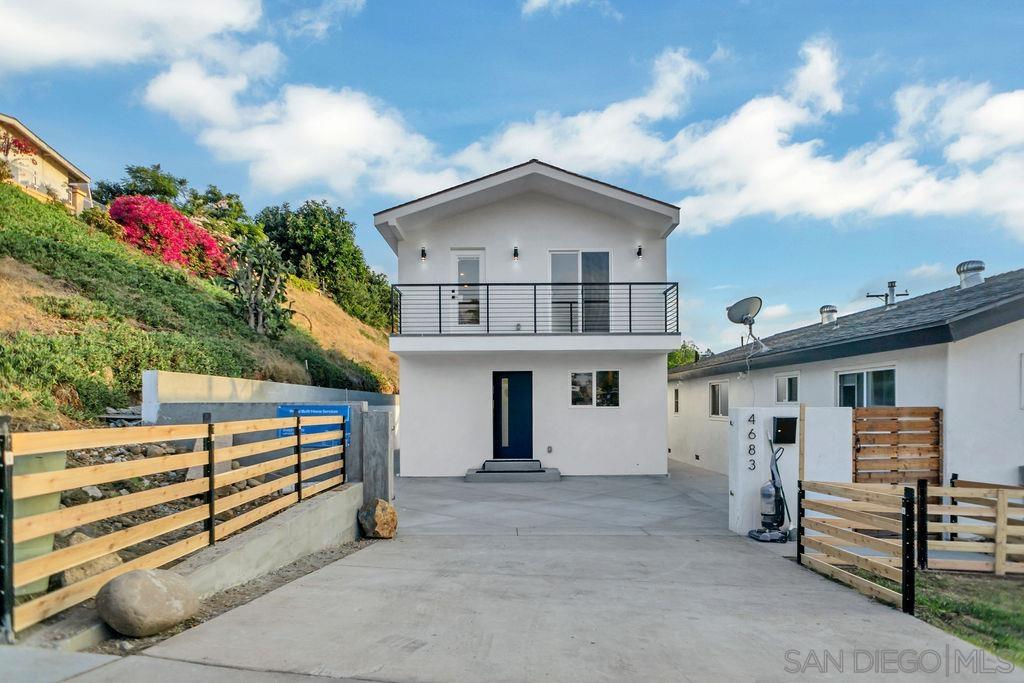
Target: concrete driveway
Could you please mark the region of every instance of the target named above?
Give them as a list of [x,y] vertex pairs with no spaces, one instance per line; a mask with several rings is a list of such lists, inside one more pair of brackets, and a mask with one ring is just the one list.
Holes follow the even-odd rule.
[[[199,680],[256,672],[387,681],[785,680],[798,665],[812,663],[807,673],[819,674],[827,653],[834,658],[828,673],[838,677],[874,662],[874,674],[885,669],[879,650],[935,651],[944,661],[948,651],[974,652],[970,645],[802,568],[779,553],[729,533],[725,525],[728,495],[725,478],[673,463],[670,478],[573,477],[551,484],[467,484],[454,479],[402,480],[399,487],[400,538],[376,544],[135,656],[91,671],[80,680],[148,679],[147,683],[184,675]],[[904,655],[904,665],[913,667],[914,656]]]

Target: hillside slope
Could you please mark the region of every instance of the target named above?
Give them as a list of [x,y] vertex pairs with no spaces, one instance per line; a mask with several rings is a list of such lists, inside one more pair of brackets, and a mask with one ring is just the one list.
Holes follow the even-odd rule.
[[[0,183],[0,293],[5,299],[0,315],[0,410],[25,422],[89,420],[109,406],[122,407],[138,400],[142,369],[160,369],[313,384],[341,388],[377,390],[390,383],[387,365],[380,370],[350,358],[341,339],[324,349],[310,334],[301,317],[279,339],[264,339],[251,332],[229,309],[230,295],[214,284],[167,265],[96,231],[66,213],[63,208],[38,202],[8,184]],[[360,358],[370,358],[369,349],[359,348]]]
[[383,392],[392,393],[398,389],[398,357],[389,351],[387,333],[364,323],[343,310],[331,299],[319,291],[308,291],[292,286],[288,291],[289,306],[295,311],[292,321],[297,328],[306,330],[324,348],[342,353],[353,360],[375,370]]

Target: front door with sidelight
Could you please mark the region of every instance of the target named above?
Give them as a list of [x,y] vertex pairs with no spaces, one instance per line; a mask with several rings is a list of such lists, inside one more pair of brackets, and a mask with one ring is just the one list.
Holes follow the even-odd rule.
[[494,371],[493,376],[493,458],[531,459],[533,455],[532,428],[532,371]]

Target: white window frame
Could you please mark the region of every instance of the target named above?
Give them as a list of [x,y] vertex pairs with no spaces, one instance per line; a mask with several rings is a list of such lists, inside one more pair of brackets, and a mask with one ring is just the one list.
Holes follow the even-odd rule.
[[834,405],[841,408],[840,399],[840,394],[839,379],[840,375],[859,373],[864,375],[865,407],[874,407],[867,404],[868,390],[866,373],[883,370],[893,370],[894,374],[894,402],[895,406],[900,406],[899,395],[899,371],[896,363],[886,363],[877,365],[849,367],[835,370],[833,379],[834,393]]
[[[778,405],[789,405],[799,403],[799,396],[801,392],[800,383],[800,371],[780,373],[774,375],[773,382],[773,391],[775,399],[774,402]],[[783,401],[778,401],[778,381],[781,379],[788,379],[791,378],[796,378],[797,382],[797,392],[798,396],[796,400],[788,397],[788,383],[787,386],[787,400]]]
[[723,415],[712,414],[711,409],[711,385],[725,385],[727,388],[727,393],[730,382],[729,380],[715,380],[707,382],[706,409],[707,417],[712,420],[727,421],[728,419],[728,411]]
[[[621,408],[623,402],[622,397],[622,370],[614,367],[592,368],[570,369],[567,377],[568,381],[568,402],[570,409],[580,409],[585,410],[590,409],[613,410]],[[597,396],[597,372],[614,372],[618,373],[619,381],[619,401],[617,406],[599,406],[596,404]],[[593,391],[590,405],[577,405],[573,404],[572,379],[572,375],[579,373],[591,373],[593,386]]]

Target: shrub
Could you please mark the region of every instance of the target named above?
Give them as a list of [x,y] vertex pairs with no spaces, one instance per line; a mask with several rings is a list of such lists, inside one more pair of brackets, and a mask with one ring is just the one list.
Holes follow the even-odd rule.
[[291,311],[283,307],[286,300],[285,286],[292,268],[284,262],[280,250],[269,241],[246,238],[238,243],[233,251],[235,266],[228,281],[236,296],[236,308],[249,327],[258,334],[275,336],[284,328],[291,316]]
[[88,225],[93,228],[116,239],[123,240],[124,236],[124,231],[121,225],[116,221],[112,219],[106,209],[96,206],[85,209],[80,215],[80,219]]
[[200,228],[173,207],[146,196],[135,195],[116,198],[110,206],[110,216],[124,228],[123,240],[147,253],[159,256],[166,263],[175,263],[183,266],[195,274],[207,277],[225,274],[227,267],[227,258],[222,248],[210,233]]
[[11,166],[9,162],[5,160],[0,160],[0,182],[12,179],[13,177],[13,172]]

